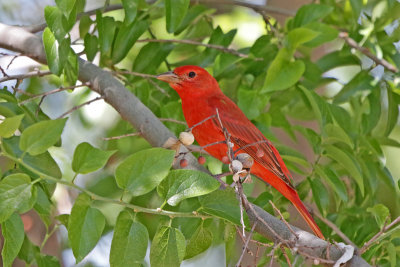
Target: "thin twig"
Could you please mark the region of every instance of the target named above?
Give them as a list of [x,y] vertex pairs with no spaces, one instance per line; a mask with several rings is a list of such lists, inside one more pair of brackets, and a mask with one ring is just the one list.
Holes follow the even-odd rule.
[[187,126],[187,123],[183,121],[178,120],[170,118],[159,118],[160,121],[170,122],[183,125]]
[[62,118],[76,110],[86,105],[92,104],[91,103],[99,100],[104,99],[104,96],[100,96],[85,102],[79,105],[75,106],[66,112],[62,114],[58,117],[56,118],[58,119]]
[[[147,42],[168,43],[175,43],[192,45],[197,46],[202,46],[204,47],[218,50],[222,52],[232,54],[242,58],[246,58],[250,57],[249,55],[242,53],[239,52],[234,49],[228,48],[221,45],[211,44],[204,43],[191,40],[183,39],[142,39],[137,41],[138,42]],[[252,60],[259,61],[263,60],[263,58],[255,58]]]
[[397,67],[389,63],[389,62],[382,58],[383,59],[378,58],[376,55],[372,54],[370,50],[369,49],[365,47],[361,47],[354,39],[350,38],[348,33],[346,32],[340,32],[339,34],[339,38],[343,39],[348,45],[354,48],[362,53],[374,61],[376,64],[381,65],[390,71],[394,73],[397,73],[398,71]]
[[292,265],[288,256],[283,245],[281,243],[280,248],[281,249],[283,256],[284,254],[284,256],[289,267],[292,267]]
[[0,78],[0,83],[3,82],[10,80],[18,80],[33,77],[37,76],[40,77],[47,75],[51,75],[52,73],[49,71],[33,71],[24,74],[12,75],[8,75],[3,72],[4,77]]
[[151,83],[153,85],[154,85],[155,88],[168,97],[169,97],[171,96],[167,93],[169,92],[167,92],[155,82],[149,78],[147,78],[147,81]]
[[143,134],[140,132],[136,132],[134,133],[130,133],[118,136],[108,137],[103,137],[102,139],[106,141],[113,140],[121,139],[126,137],[139,136]]
[[280,216],[282,221],[283,221],[290,231],[298,240],[299,237],[298,236],[290,225],[284,218],[282,214],[278,208],[277,208],[271,200],[269,200],[269,202],[273,208],[279,215]]
[[126,74],[140,77],[145,78],[157,78],[157,76],[155,75],[141,73],[130,71],[125,71],[119,70],[117,71],[113,71],[113,73],[118,74]]
[[19,83],[17,86],[13,86],[11,87],[15,93],[19,93],[27,96],[34,96],[30,93],[25,91],[18,88]]
[[254,10],[257,9],[263,10],[267,12],[279,14],[287,16],[293,16],[296,14],[296,10],[283,9],[283,8],[276,7],[265,5],[259,5],[253,4],[246,2],[234,0],[217,0],[219,1],[213,0],[194,0],[192,1],[197,1],[203,3],[209,3],[207,4],[213,3],[218,4],[231,5],[240,6],[252,9]]
[[368,241],[366,242],[360,250],[359,253],[360,255],[367,251],[378,238],[392,227],[396,224],[399,223],[400,223],[400,216],[390,223],[391,224],[386,225],[387,223],[387,219],[384,224],[384,225],[381,230]]
[[10,61],[6,68],[6,69],[10,69],[9,68],[15,60],[15,59],[19,57],[21,55],[14,55],[12,59]]
[[[10,77],[1,66],[0,67],[0,71],[3,75],[5,77]],[[0,80],[1,82],[1,78]]]
[[49,95],[64,91],[86,86],[90,86],[90,83],[83,83],[85,84],[70,86],[66,87],[62,87],[49,91],[40,94],[32,95],[31,96],[31,97],[20,102],[19,104],[25,104],[25,103],[33,100],[40,97],[42,98],[40,102],[42,102],[44,97],[48,96]]
[[256,222],[251,229],[251,230],[247,238],[243,248],[242,251],[241,255],[236,265],[236,267],[239,267],[242,260],[245,252],[247,249],[249,243],[251,239],[252,234],[254,231],[255,227],[257,223],[258,222]]
[[317,212],[315,213],[314,213],[318,218],[332,229],[337,235],[341,237],[343,241],[344,241],[348,244],[354,247],[355,248],[357,248],[357,246],[341,231],[334,223],[329,220],[325,218],[320,214]]
[[273,263],[274,256],[276,248],[280,246],[282,244],[280,243],[276,243],[273,247],[270,253],[268,253],[267,257],[272,257],[270,258],[269,267],[272,267]]

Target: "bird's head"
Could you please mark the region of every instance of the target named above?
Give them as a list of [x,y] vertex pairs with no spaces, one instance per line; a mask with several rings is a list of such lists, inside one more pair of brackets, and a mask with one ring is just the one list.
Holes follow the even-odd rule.
[[198,66],[187,65],[179,67],[172,71],[161,74],[157,76],[157,79],[164,81],[170,84],[170,85],[181,97],[188,96],[199,96],[207,94],[211,94],[220,91],[217,81],[204,69]]

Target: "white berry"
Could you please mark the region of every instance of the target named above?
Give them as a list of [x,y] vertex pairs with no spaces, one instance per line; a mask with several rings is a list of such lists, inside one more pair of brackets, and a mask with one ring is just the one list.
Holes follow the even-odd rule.
[[190,132],[181,132],[179,135],[179,139],[182,144],[186,146],[193,144],[194,140],[194,137],[192,133]]

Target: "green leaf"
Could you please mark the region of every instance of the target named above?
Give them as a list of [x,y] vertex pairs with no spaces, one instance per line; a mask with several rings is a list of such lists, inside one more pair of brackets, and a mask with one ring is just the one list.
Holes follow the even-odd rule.
[[43,33],[43,43],[46,55],[46,58],[50,71],[56,75],[60,75],[63,69],[63,67],[60,63],[58,47],[58,42],[53,34],[49,28],[45,28],[44,32]]
[[84,37],[86,38],[87,33],[88,34],[90,27],[93,23],[89,15],[85,14],[80,18],[79,27],[79,33],[81,38]]
[[272,62],[270,67],[269,67],[263,89],[260,89],[262,93],[275,91],[282,90],[286,89],[294,85],[301,77],[305,70],[305,65],[301,60],[291,61],[290,62],[291,54],[285,47],[278,52],[278,54]]
[[307,42],[303,45],[310,47],[316,47],[325,43],[328,42],[332,41],[336,39],[338,35],[338,30],[335,29],[323,23],[317,22],[313,22],[311,23],[306,25],[305,28],[313,30],[313,31],[318,33],[318,34],[315,38],[310,41]]
[[77,263],[81,261],[95,246],[99,240],[102,234],[105,224],[105,218],[103,214],[97,209],[91,207],[91,198],[85,194],[81,194],[76,200],[71,212],[69,219],[68,226],[68,234],[69,242],[71,247]]
[[29,176],[25,174],[21,173],[15,173],[17,174],[12,174],[6,177],[0,181],[0,222],[4,222],[6,220],[16,211],[28,203],[31,198],[32,194],[32,189],[31,180]]
[[114,19],[114,18],[108,16],[102,17],[102,14],[99,10],[96,14],[96,19],[99,37],[100,50],[101,50],[102,57],[104,57],[107,59],[111,57],[112,47],[114,39],[114,36],[117,32],[117,23]]
[[106,164],[108,160],[116,151],[104,151],[94,147],[88,143],[85,142],[78,145],[74,152],[72,166],[73,171],[79,173],[84,174],[88,173],[93,172],[101,168]]
[[322,214],[325,214],[325,211],[329,205],[329,194],[325,187],[321,182],[319,179],[313,179],[307,178],[308,181],[311,187],[313,195],[313,199],[314,199],[318,207],[318,208]]
[[391,242],[390,241],[386,247],[386,248],[388,252],[389,262],[390,262],[390,266],[393,267],[397,266],[396,262],[397,260],[397,249],[395,245]]
[[161,226],[158,230],[154,237],[150,250],[150,263],[152,267],[179,267],[184,258],[185,254],[186,245],[185,238],[179,229],[174,228],[165,226]]
[[364,133],[368,133],[372,131],[375,128],[379,121],[381,114],[381,90],[377,89],[378,90],[372,90],[372,91],[368,96],[369,111],[368,114],[363,114],[362,120],[362,124]]
[[265,97],[261,95],[260,96],[258,91],[254,90],[249,90],[239,89],[238,92],[238,104],[239,108],[243,111],[250,120],[257,118],[260,114],[262,109],[265,105],[266,101],[262,101],[266,98]]
[[42,153],[46,152],[48,148],[52,146],[59,140],[67,119],[68,118],[61,119],[42,121],[34,124],[25,129],[21,135],[19,147],[24,151],[34,156]]
[[308,102],[312,109],[314,114],[320,125],[320,128],[323,129],[323,128],[326,123],[326,122],[330,120],[329,111],[328,107],[325,101],[317,94],[313,91],[309,90],[306,88],[302,86],[298,86],[298,87],[304,94]]
[[55,0],[56,4],[61,11],[62,11],[65,17],[69,18],[70,15],[74,8],[76,13],[76,1],[78,0]]
[[180,25],[186,14],[187,13],[190,2],[190,0],[166,0],[165,3],[166,24],[166,28],[169,33],[172,33],[176,31]]
[[325,55],[320,58],[317,62],[318,67],[320,68],[322,72],[325,72],[331,69],[336,68],[342,66],[354,65],[358,65],[360,64],[360,60],[353,54],[352,53],[350,49],[343,49],[341,50],[332,52]]
[[378,226],[381,228],[383,227],[386,221],[390,214],[389,210],[385,205],[381,204],[376,204],[375,206],[367,208],[367,211],[374,215],[375,218]]
[[18,254],[18,258],[25,261],[28,264],[33,264],[31,263],[35,260],[35,256],[38,252],[39,254],[39,247],[35,246],[29,239],[26,235],[25,235],[23,243],[20,250]]
[[18,115],[7,118],[6,117],[0,125],[0,137],[4,137],[6,138],[11,137],[14,133],[19,127],[24,116],[24,114],[20,114],[22,115]]
[[95,57],[97,52],[98,52],[98,40],[97,36],[89,34],[86,34],[84,38],[84,43],[85,51],[87,58],[89,61],[93,61],[94,57]]
[[168,55],[173,49],[174,45],[170,44],[164,45],[160,43],[149,43],[142,47],[139,53],[135,59],[132,69],[134,71],[145,73],[154,73],[162,62],[165,60]]
[[[219,26],[215,28],[210,37],[209,44],[220,45],[226,47],[228,47],[231,43],[237,31],[236,30],[232,30],[224,34],[220,26]],[[215,58],[221,53],[218,50],[210,48],[206,48],[203,53],[200,54],[202,60],[201,63],[202,66],[205,67],[215,62]]]
[[[23,157],[23,162],[27,165],[31,167],[44,174],[57,178],[61,178],[62,175],[60,169],[55,161],[47,151],[45,153],[34,156],[27,154]],[[21,158],[24,152],[19,149],[20,137],[18,136],[14,136],[7,139],[2,139],[2,147],[6,153],[16,158]],[[33,177],[34,174],[27,170],[22,166],[19,167],[29,174]]]
[[162,181],[159,185],[157,189],[158,193],[165,199],[169,205],[174,206],[178,205],[181,201],[185,199],[203,195],[207,194],[219,188],[219,182],[215,179],[206,173],[194,170],[174,170],[169,172],[167,178]]
[[59,267],[61,266],[59,261],[55,256],[45,255],[38,253],[37,253],[35,258],[37,263],[38,267]]
[[[234,190],[231,188],[223,190],[217,190],[207,195],[199,197],[200,202],[202,207],[202,211],[207,213],[229,221],[237,225],[240,225],[240,212],[239,203],[237,199]],[[245,216],[245,222],[248,220],[246,214],[242,214]]]
[[363,0],[350,0],[350,5],[351,3],[352,10],[354,14],[354,19],[357,21],[360,15],[361,11],[363,7]]
[[211,231],[204,227],[204,223],[202,223],[197,229],[188,242],[186,248],[186,252],[185,259],[189,259],[205,251],[211,246],[213,238],[213,235]]
[[175,151],[159,148],[153,148],[140,151],[126,158],[116,169],[115,175],[117,183],[119,187],[128,191],[135,196],[146,194],[155,188],[167,175],[172,165],[175,155]]
[[211,13],[214,12],[214,11],[203,5],[197,4],[191,6],[186,15],[181,22],[179,26],[174,32],[175,35],[179,34],[189,26],[189,24],[196,20],[197,18],[203,14],[207,13]]
[[117,34],[115,41],[113,45],[112,54],[112,61],[114,64],[119,62],[127,55],[129,51],[140,36],[145,32],[148,27],[148,23],[145,21],[137,21],[127,25],[122,25]]
[[315,38],[319,35],[319,32],[306,28],[300,27],[302,28],[297,28],[290,31],[287,36],[287,40],[289,47],[289,49],[294,50],[299,46],[314,39]]
[[66,77],[66,81],[71,85],[75,85],[76,82],[78,78],[79,69],[79,65],[78,58],[73,49],[71,48],[69,48],[69,50],[66,62],[65,63],[64,69],[64,73]]
[[1,266],[7,267],[11,267],[14,260],[18,254],[22,246],[24,239],[25,234],[24,233],[24,226],[22,221],[19,215],[14,213],[8,220],[4,221],[1,225],[3,238],[4,238],[4,242],[2,251],[2,255],[3,265]]
[[349,136],[341,127],[331,123],[329,123],[325,125],[324,130],[324,131],[327,135],[328,136],[322,140],[326,143],[332,143],[341,142],[346,144],[351,148],[355,147],[353,142],[350,138]]
[[354,158],[343,150],[340,149],[332,145],[329,145],[325,147],[326,153],[327,151],[327,156],[338,162],[350,175],[356,182],[360,190],[362,195],[364,195],[364,185],[363,178],[361,173],[360,168]]
[[387,121],[385,131],[385,136],[388,136],[396,125],[398,120],[399,114],[400,96],[396,94],[389,88],[387,90],[388,98],[388,102]]
[[[58,7],[52,6],[46,6],[44,10],[45,15],[45,19],[48,27],[54,35],[55,39],[59,41],[61,41],[65,37],[67,33],[64,29],[62,21],[63,15],[61,11]],[[48,59],[47,62],[49,63]]]
[[346,84],[335,97],[334,101],[334,105],[335,104],[343,103],[349,100],[349,98],[358,92],[369,90],[372,90],[373,88],[372,84],[373,78],[367,71],[362,71],[353,77],[353,79]]
[[346,187],[344,183],[332,169],[328,167],[324,167],[324,168],[319,165],[317,165],[313,168],[315,168],[317,174],[321,177],[332,187],[334,191],[344,203],[348,201],[348,197]]
[[69,223],[69,219],[70,215],[68,214],[62,214],[58,215],[54,218],[57,220],[67,228],[68,228]]
[[131,24],[135,19],[137,15],[138,7],[138,0],[122,0],[122,2],[123,8],[125,13],[124,24]]
[[299,8],[293,21],[291,26],[294,28],[300,27],[309,23],[323,18],[333,11],[333,7],[327,5],[317,4],[310,4],[308,5],[304,5]]
[[134,215],[129,211],[124,210],[119,214],[114,231],[110,254],[110,267],[127,266],[134,266],[135,264],[142,263],[146,254],[149,239],[149,235],[147,229],[144,225],[139,222],[134,222]]
[[34,208],[40,217],[47,227],[49,227],[51,223],[52,207],[52,203],[44,191],[39,185],[37,188],[37,197],[36,202],[34,206]]

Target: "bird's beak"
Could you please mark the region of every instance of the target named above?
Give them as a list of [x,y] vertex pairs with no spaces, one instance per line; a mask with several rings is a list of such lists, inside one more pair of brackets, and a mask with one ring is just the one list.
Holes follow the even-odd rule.
[[180,82],[180,80],[179,76],[174,73],[175,72],[170,71],[169,72],[163,73],[156,76],[157,79],[163,81],[172,84],[170,83],[175,84]]

